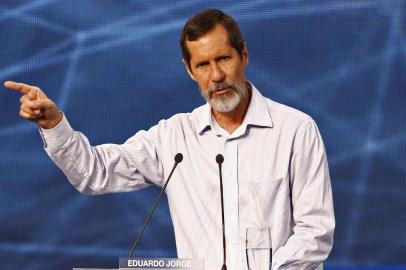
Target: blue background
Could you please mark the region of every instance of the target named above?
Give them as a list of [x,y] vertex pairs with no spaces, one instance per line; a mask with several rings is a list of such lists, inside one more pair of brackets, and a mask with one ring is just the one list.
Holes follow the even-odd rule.
[[[52,98],[65,113],[74,128],[85,133],[93,144],[122,143],[138,130],[148,128],[160,120],[179,112],[187,112],[204,103],[194,82],[190,80],[182,64],[178,38],[182,27],[188,17],[203,9],[217,7],[232,15],[239,24],[248,44],[251,59],[246,75],[266,96],[309,113],[318,124],[326,145],[331,172],[337,224],[334,249],[325,265],[327,269],[354,269],[358,266],[406,265],[406,36],[405,1],[397,1],[240,1],[209,2],[205,1],[81,1],[38,0],[34,1],[1,0],[0,6],[0,81],[15,80],[39,86]],[[155,187],[136,192],[96,196],[82,195],[73,189],[59,169],[51,162],[42,148],[42,142],[35,126],[19,117],[19,94],[0,88],[0,269],[32,269],[70,269],[74,267],[117,267],[119,256],[127,256],[132,241],[140,228],[158,192]],[[139,257],[166,257],[176,256],[173,232],[167,205],[163,200],[136,253]]]

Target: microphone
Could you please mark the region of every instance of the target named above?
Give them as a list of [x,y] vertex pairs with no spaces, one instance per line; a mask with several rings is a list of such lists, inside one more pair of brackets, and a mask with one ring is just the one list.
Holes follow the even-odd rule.
[[222,174],[221,166],[224,161],[224,157],[220,154],[219,153],[216,157],[216,162],[218,163],[219,169],[220,188],[221,200],[221,206],[222,220],[223,248],[223,264],[221,270],[227,270],[226,263],[226,248],[225,233],[224,214],[224,210],[223,193]]
[[163,187],[160,192],[150,213],[143,226],[141,231],[135,241],[128,257],[130,259],[132,256],[138,243],[142,236],[149,222],[149,221],[153,214],[165,190],[174,171],[178,164],[183,161],[183,156],[181,153],[177,153],[174,158],[175,163]]

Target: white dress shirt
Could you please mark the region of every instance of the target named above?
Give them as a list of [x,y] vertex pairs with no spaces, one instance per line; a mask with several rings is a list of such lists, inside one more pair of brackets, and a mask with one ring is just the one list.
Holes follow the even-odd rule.
[[[73,130],[65,117],[57,127],[48,130],[40,129],[45,148],[52,159],[62,170],[76,189],[86,194],[97,194],[138,190],[150,184],[162,186],[174,163],[175,153],[183,153],[183,162],[178,165],[167,188],[168,202],[174,228],[178,257],[183,258],[199,258],[204,260],[205,270],[221,269],[223,254],[219,178],[218,165],[215,160],[216,154],[224,155],[223,175],[225,218],[225,229],[227,248],[227,265],[229,270],[248,269],[289,269],[313,269],[326,259],[332,247],[335,224],[331,186],[325,149],[315,122],[307,114],[265,98],[253,85],[251,101],[242,125],[230,135],[213,120],[209,103],[197,108],[193,112],[177,114],[169,119],[161,121],[147,131],[139,131],[122,145],[110,144],[91,146],[84,135]],[[269,264],[272,249],[272,265]]]

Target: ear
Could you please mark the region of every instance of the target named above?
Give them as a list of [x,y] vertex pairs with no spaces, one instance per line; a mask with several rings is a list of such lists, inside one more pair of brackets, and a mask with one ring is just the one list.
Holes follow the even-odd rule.
[[192,72],[189,67],[188,63],[183,59],[182,60],[182,61],[185,67],[187,72],[191,78],[192,80],[196,81],[196,80]]
[[243,59],[242,59],[245,65],[249,63],[249,55],[247,47],[245,41],[244,44],[244,49],[242,53],[242,55]]

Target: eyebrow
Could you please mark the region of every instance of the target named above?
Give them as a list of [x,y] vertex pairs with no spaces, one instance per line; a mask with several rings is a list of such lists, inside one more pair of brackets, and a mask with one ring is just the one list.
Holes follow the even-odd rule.
[[208,61],[203,61],[196,63],[195,67],[197,67],[204,64],[208,64],[210,62]]
[[[218,61],[224,58],[232,57],[231,56],[231,54],[230,54],[224,53],[226,54],[223,54],[215,58],[215,61]],[[201,66],[202,65],[207,64],[210,62],[206,60],[196,63],[195,67]]]
[[228,58],[232,56],[229,54],[224,54],[222,55],[221,55],[215,58],[216,61],[226,58]]

